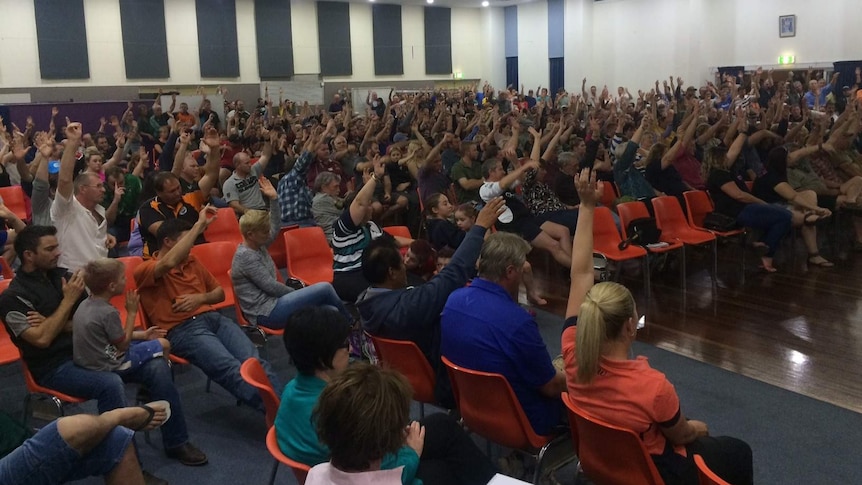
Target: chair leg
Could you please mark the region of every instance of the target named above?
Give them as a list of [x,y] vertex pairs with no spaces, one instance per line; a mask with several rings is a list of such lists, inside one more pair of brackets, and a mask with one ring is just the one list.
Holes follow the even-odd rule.
[[63,403],[57,398],[51,395],[51,399],[55,406],[58,412],[58,416],[61,417],[65,416]]
[[643,257],[644,286],[647,303],[650,299],[650,274],[649,259],[649,255]]
[[275,462],[274,463],[270,474],[269,485],[273,485],[275,480],[279,465],[279,461],[277,459],[273,461]]
[[32,412],[32,395],[28,392],[25,396],[24,400],[23,411],[22,422],[25,428],[25,429],[29,429],[29,423]]
[[420,401],[419,405],[420,415],[420,419],[424,419],[425,417],[425,412],[424,403],[421,403]]
[[681,250],[681,262],[680,266],[682,287],[684,295],[687,290],[687,258],[686,254],[685,245],[680,248]]
[[717,256],[718,238],[716,238],[712,241],[713,257],[713,269],[712,280],[713,284],[717,284]]
[[536,462],[534,474],[532,482],[534,485],[538,485],[541,475],[542,467],[546,452],[550,446],[553,442],[553,440],[547,443],[541,448],[536,456]]

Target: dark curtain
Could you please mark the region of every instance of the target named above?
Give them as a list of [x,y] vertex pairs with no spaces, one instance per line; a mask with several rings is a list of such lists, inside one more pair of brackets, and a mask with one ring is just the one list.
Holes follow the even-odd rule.
[[558,58],[553,58],[549,59],[549,67],[550,93],[555,97],[559,89],[564,87],[565,82],[564,57],[560,57]]
[[513,57],[506,57],[506,80],[507,86],[513,86],[517,89],[519,85],[518,70],[518,57],[517,56]]
[[862,67],[862,60],[855,61],[842,61],[834,62],[834,71],[840,74],[838,81],[838,87],[839,89],[844,86],[848,86],[852,87],[856,82],[855,69],[858,67]]

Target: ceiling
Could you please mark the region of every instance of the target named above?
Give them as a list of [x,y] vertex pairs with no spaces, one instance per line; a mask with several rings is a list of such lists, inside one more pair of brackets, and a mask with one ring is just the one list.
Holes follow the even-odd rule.
[[[482,0],[434,0],[433,6],[458,7],[481,7]],[[374,0],[374,3],[387,4],[412,5],[417,5],[424,6],[428,5],[427,0]],[[540,0],[489,0],[491,7],[503,7],[513,5],[536,2]],[[370,0],[335,0],[338,1],[344,1],[352,3],[371,3]]]

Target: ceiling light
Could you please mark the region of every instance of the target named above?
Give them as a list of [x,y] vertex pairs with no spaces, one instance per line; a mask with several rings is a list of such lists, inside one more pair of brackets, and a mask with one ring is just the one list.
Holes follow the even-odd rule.
[[482,2],[482,6],[484,7],[488,7],[490,4],[491,3],[487,0],[486,0]]
[[428,4],[433,4],[434,2],[434,0],[426,0]]

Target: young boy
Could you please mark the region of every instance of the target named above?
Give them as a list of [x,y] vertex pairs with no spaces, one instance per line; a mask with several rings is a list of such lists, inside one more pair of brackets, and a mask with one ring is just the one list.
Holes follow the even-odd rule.
[[73,359],[76,365],[92,370],[117,372],[122,375],[136,369],[150,360],[161,357],[167,358],[170,347],[169,341],[164,338],[165,331],[156,327],[152,327],[144,331],[134,331],[139,299],[136,291],[130,291],[126,294],[125,305],[127,316],[125,323],[121,322],[119,311],[110,303],[110,299],[123,293],[126,283],[124,263],[115,259],[101,258],[87,264],[84,269],[84,280],[92,295],[80,304],[73,317]]

